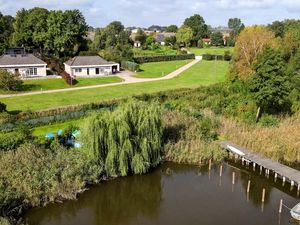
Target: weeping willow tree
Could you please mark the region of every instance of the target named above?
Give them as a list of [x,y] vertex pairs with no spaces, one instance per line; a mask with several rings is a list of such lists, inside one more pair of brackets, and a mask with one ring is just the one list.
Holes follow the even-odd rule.
[[150,168],[158,165],[161,160],[162,138],[163,127],[162,122],[161,110],[158,104],[152,103],[151,104],[138,101],[131,100],[121,105],[113,112],[102,112],[89,118],[87,122],[82,129],[82,137],[81,141],[85,150],[93,154],[103,172],[108,176],[125,176],[130,173],[139,174],[147,172]]

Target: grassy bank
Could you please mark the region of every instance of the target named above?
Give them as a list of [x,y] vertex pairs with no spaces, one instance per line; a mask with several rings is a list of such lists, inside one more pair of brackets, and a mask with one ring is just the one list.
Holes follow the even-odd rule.
[[193,48],[189,48],[188,50],[196,55],[210,54],[217,55],[224,55],[225,51],[230,51],[228,52],[233,53],[234,49],[233,47],[226,47],[222,48],[218,47],[202,48],[198,48],[194,47]]
[[192,61],[193,60],[178,60],[176,61],[171,61],[157,62],[145,63],[140,65],[140,71],[136,73],[136,75],[135,76],[139,78],[151,78],[162,77],[176,70]]
[[23,83],[21,90],[17,92],[8,91],[0,90],[0,94],[9,94],[26,92],[41,91],[59,89],[64,89],[74,87],[79,87],[96,85],[114,83],[120,82],[124,81],[120,78],[116,76],[112,76],[108,77],[86,78],[76,78],[76,82],[75,84],[71,86],[67,84],[64,80],[60,78],[38,79],[24,80]]
[[144,93],[151,93],[181,88],[195,88],[204,85],[208,85],[225,81],[229,63],[222,61],[216,62],[202,61],[200,62],[173,79],[161,81],[156,81],[144,83],[131,84],[91,89],[47,94],[41,94],[30,96],[4,98],[0,101],[6,104],[9,110],[19,110],[23,111],[28,110],[39,110],[53,108],[63,106],[94,102],[123,97],[141,94]]

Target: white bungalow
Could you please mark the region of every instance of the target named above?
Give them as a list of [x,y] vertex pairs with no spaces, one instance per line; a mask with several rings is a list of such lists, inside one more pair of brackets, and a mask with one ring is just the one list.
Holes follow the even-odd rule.
[[4,69],[10,72],[14,73],[18,73],[24,78],[46,77],[47,73],[46,69],[47,65],[46,62],[43,61],[35,56],[31,54],[5,54],[1,56],[0,57],[0,69]]
[[113,62],[109,62],[98,56],[78,56],[71,59],[64,63],[65,69],[65,71],[69,74],[74,77],[79,76],[85,76],[83,77],[90,76],[105,76],[114,74],[120,71],[120,65],[117,63]]

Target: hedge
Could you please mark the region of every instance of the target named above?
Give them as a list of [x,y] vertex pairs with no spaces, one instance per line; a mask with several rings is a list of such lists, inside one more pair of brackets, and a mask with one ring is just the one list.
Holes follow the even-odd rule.
[[151,56],[135,57],[134,60],[137,63],[142,64],[140,63],[154,62],[167,61],[184,60],[191,59],[195,59],[195,54],[183,54],[181,55],[167,55],[155,56]]
[[209,60],[207,61],[214,60],[221,60],[230,61],[232,57],[231,55],[227,54],[221,55],[207,54],[203,54],[202,57],[203,60]]
[[141,70],[140,69],[139,64],[135,63],[136,62],[126,61],[122,61],[121,65],[122,67],[123,68],[133,72]]

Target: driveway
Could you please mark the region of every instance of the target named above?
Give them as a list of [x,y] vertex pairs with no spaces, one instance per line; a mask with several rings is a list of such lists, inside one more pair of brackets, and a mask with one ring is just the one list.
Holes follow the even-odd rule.
[[155,81],[172,79],[199,62],[202,59],[196,59],[191,62],[183,66],[167,75],[163,77],[155,78],[138,78],[134,77],[134,74],[129,71],[123,71],[121,72],[117,75],[125,81],[121,82],[108,84],[94,85],[90,86],[78,87],[62,89],[49,90],[43,91],[30,92],[26,93],[14,94],[0,95],[0,98],[14,97],[17,96],[27,96],[40,94],[49,93],[53,93],[71,91],[89,89],[91,89],[103,87],[116,86],[125,84],[138,83]]

